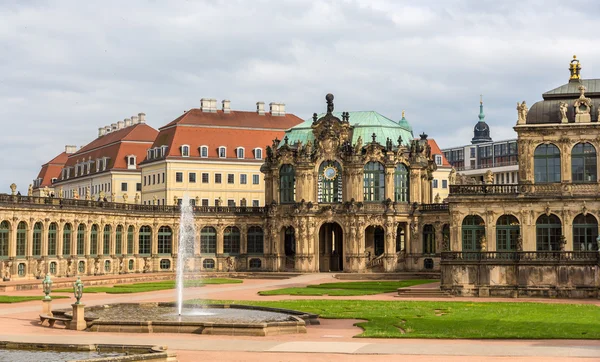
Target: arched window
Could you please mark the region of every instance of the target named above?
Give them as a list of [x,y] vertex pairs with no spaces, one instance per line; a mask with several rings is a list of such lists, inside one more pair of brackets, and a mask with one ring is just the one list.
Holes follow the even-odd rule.
[[384,167],[381,163],[377,162],[368,162],[364,167],[363,183],[364,201],[369,202],[383,201],[385,197],[385,171]]
[[520,234],[520,227],[518,219],[512,215],[505,214],[499,217],[496,224],[496,251],[512,251],[516,250],[517,240]]
[[127,254],[130,255],[134,253],[134,228],[133,226],[129,226],[128,228],[127,235]]
[[172,254],[172,229],[168,226],[160,226],[158,233],[158,254]]
[[63,232],[63,236],[62,255],[65,256],[69,256],[71,253],[72,228],[72,227],[70,223],[66,223],[64,226]]
[[536,222],[536,247],[537,251],[556,251],[560,250],[560,238],[562,234],[562,228],[560,219],[556,215],[552,214],[548,216],[544,214],[539,217]]
[[573,147],[571,156],[572,176],[572,181],[576,183],[579,182],[596,182],[597,178],[597,159],[595,147],[589,143],[578,143]]
[[208,147],[206,146],[201,146],[200,149],[200,154],[201,158],[207,158],[208,156]]
[[118,225],[116,229],[115,240],[115,255],[122,255],[123,239],[123,227],[122,225]]
[[216,231],[214,227],[206,226],[201,229],[200,236],[200,246],[202,254],[212,254],[216,253]]
[[263,246],[264,242],[264,234],[262,228],[257,226],[253,226],[248,228],[247,237],[247,253],[252,254],[261,253],[262,255],[264,248]]
[[394,176],[394,198],[396,202],[409,202],[409,175],[407,167],[403,164],[398,164],[395,169]]
[[0,223],[0,257],[8,257],[9,239],[10,226],[9,222],[5,220]]
[[573,251],[594,251],[598,250],[596,239],[598,235],[598,223],[596,218],[590,214],[585,215],[579,214],[574,218],[573,225]]
[[319,166],[318,183],[318,203],[336,203],[342,201],[342,178],[341,171],[342,173],[341,165],[336,161],[325,161]]
[[78,264],[78,272],[80,273],[84,273],[85,271],[85,262],[83,261],[79,261]]
[[244,148],[242,147],[238,147],[237,150],[237,158],[239,159],[243,159],[244,157]]
[[16,256],[19,257],[24,257],[26,256],[27,248],[27,226],[26,222],[22,221],[18,224],[17,228],[16,251]]
[[181,153],[182,157],[189,157],[189,145],[182,145],[181,148]]
[[255,148],[254,153],[255,159],[262,159],[262,149],[260,148]]
[[554,144],[541,144],[535,149],[534,156],[534,181],[537,183],[555,183],[561,181],[560,160],[560,151]]
[[95,256],[97,255],[98,251],[98,225],[94,224],[91,228],[90,237],[90,255]]
[[57,251],[56,252],[57,234],[57,224],[53,222],[49,226],[48,236],[47,247],[47,252],[49,256],[55,256]]
[[104,264],[104,268],[105,272],[110,272],[111,270],[111,262],[109,260],[105,260]]
[[41,256],[42,236],[43,226],[41,222],[37,222],[34,226],[33,234],[32,247],[32,252],[33,256]]
[[128,270],[132,271],[134,268],[134,260],[132,259],[131,258],[128,262]]
[[148,255],[152,252],[151,251],[152,229],[147,225],[143,225],[145,226],[140,227],[138,240],[139,246],[139,254],[144,255]]
[[240,232],[238,228],[234,226],[230,226],[225,229],[223,235],[223,252],[230,254],[239,254],[240,250]]
[[77,250],[76,251],[78,256],[84,255],[85,251],[85,226],[84,224],[80,224],[78,225],[77,234],[77,241],[76,239],[77,244],[76,246]]
[[477,251],[481,250],[481,242],[483,237],[485,237],[485,225],[484,221],[480,216],[476,215],[469,215],[464,218],[462,225],[462,251]]
[[295,202],[295,171],[293,166],[289,164],[285,164],[281,166],[279,175],[280,179],[279,187],[280,189],[280,203],[291,203]]
[[104,255],[108,255],[110,254],[111,240],[111,226],[109,225],[105,225],[103,232],[103,253]]
[[436,249],[435,230],[432,224],[426,224],[423,228],[423,253],[426,254],[434,254],[436,253]]
[[226,147],[222,146],[218,148],[218,152],[219,158],[226,158]]

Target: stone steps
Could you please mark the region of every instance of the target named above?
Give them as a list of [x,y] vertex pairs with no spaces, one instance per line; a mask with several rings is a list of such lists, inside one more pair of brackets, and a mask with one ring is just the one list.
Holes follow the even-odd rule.
[[400,288],[397,290],[398,294],[397,297],[414,298],[451,298],[452,296],[442,291],[438,288],[416,288],[410,287],[412,288]]
[[397,272],[395,273],[347,273],[335,274],[334,277],[341,280],[400,280],[423,279],[440,279],[440,272]]

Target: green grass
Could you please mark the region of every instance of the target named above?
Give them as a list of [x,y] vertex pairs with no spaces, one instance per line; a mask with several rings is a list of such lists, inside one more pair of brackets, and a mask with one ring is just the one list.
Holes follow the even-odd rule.
[[[124,284],[109,286],[88,287],[84,288],[84,293],[97,293],[120,294],[136,293],[143,292],[165,290],[175,288],[175,281],[169,281],[149,282],[129,284]],[[239,279],[213,278],[206,278],[208,279],[192,280],[188,280],[184,282],[185,287],[201,287],[208,284],[229,284],[242,283],[243,281]],[[72,288],[56,289],[54,292],[72,292]]]
[[319,314],[322,318],[343,319],[362,319],[367,321],[356,324],[365,331],[357,337],[386,338],[424,338],[507,339],[600,339],[600,308],[594,305],[570,304],[491,302],[438,302],[416,301],[371,301],[349,300],[290,300],[286,301],[238,301],[225,303],[232,303],[265,306],[297,310]]
[[285,288],[259,292],[259,295],[267,296],[272,295],[292,295],[315,296],[329,295],[330,296],[352,296],[369,295],[393,292],[400,288],[429,283],[436,282],[436,280],[408,280],[404,281],[375,281],[353,282],[326,283],[315,285],[309,285],[305,287],[301,287]]
[[[6,296],[0,295],[0,303],[16,303],[30,301],[35,300],[39,301],[43,299],[43,296]],[[60,299],[69,298],[66,296],[51,296],[53,300],[54,299]]]

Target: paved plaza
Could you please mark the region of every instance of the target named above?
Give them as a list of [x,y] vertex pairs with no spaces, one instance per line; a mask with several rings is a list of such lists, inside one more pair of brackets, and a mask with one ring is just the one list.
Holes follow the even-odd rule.
[[[24,303],[4,304],[0,309],[0,322],[3,327],[0,340],[47,343],[102,343],[167,345],[170,350],[177,351],[179,361],[193,361],[210,359],[217,361],[304,361],[309,358],[313,361],[329,361],[335,358],[342,358],[348,361],[388,361],[392,355],[397,359],[420,361],[522,361],[583,361],[600,359],[600,342],[589,340],[471,340],[389,339],[352,338],[361,333],[361,329],[353,325],[358,320],[335,320],[321,319],[321,325],[309,326],[306,334],[263,337],[235,337],[179,334],[139,334],[79,332],[57,328],[40,327],[38,316],[42,305],[38,300]],[[399,300],[394,293],[354,297],[258,296],[257,291],[279,288],[338,281],[332,274],[309,274],[281,280],[245,279],[243,284],[208,285],[201,288],[190,288],[186,290],[186,298],[200,298],[225,300],[337,299],[386,300]],[[158,291],[121,295],[85,293],[82,301],[88,306],[123,302],[172,301],[175,297],[175,290]],[[443,301],[538,301],[546,303],[586,303],[600,306],[600,300],[500,299],[459,298],[449,299]],[[73,301],[69,299],[54,299],[52,309],[69,308]],[[7,292],[6,295],[42,295],[40,290]]]

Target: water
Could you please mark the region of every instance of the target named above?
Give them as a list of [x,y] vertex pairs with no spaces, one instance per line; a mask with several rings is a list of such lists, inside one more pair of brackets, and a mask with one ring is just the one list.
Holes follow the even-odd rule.
[[58,362],[74,360],[95,359],[95,358],[124,356],[124,353],[110,352],[96,352],[92,351],[88,352],[80,351],[56,351],[46,350],[42,351],[36,350],[23,350],[1,349],[0,347],[0,362],[29,362],[33,361]]
[[182,200],[180,222],[177,261],[176,280],[177,302],[177,311],[180,316],[183,310],[184,292],[184,279],[185,267],[189,257],[193,255],[196,234],[195,225],[193,206],[191,206],[189,196],[185,195]]

